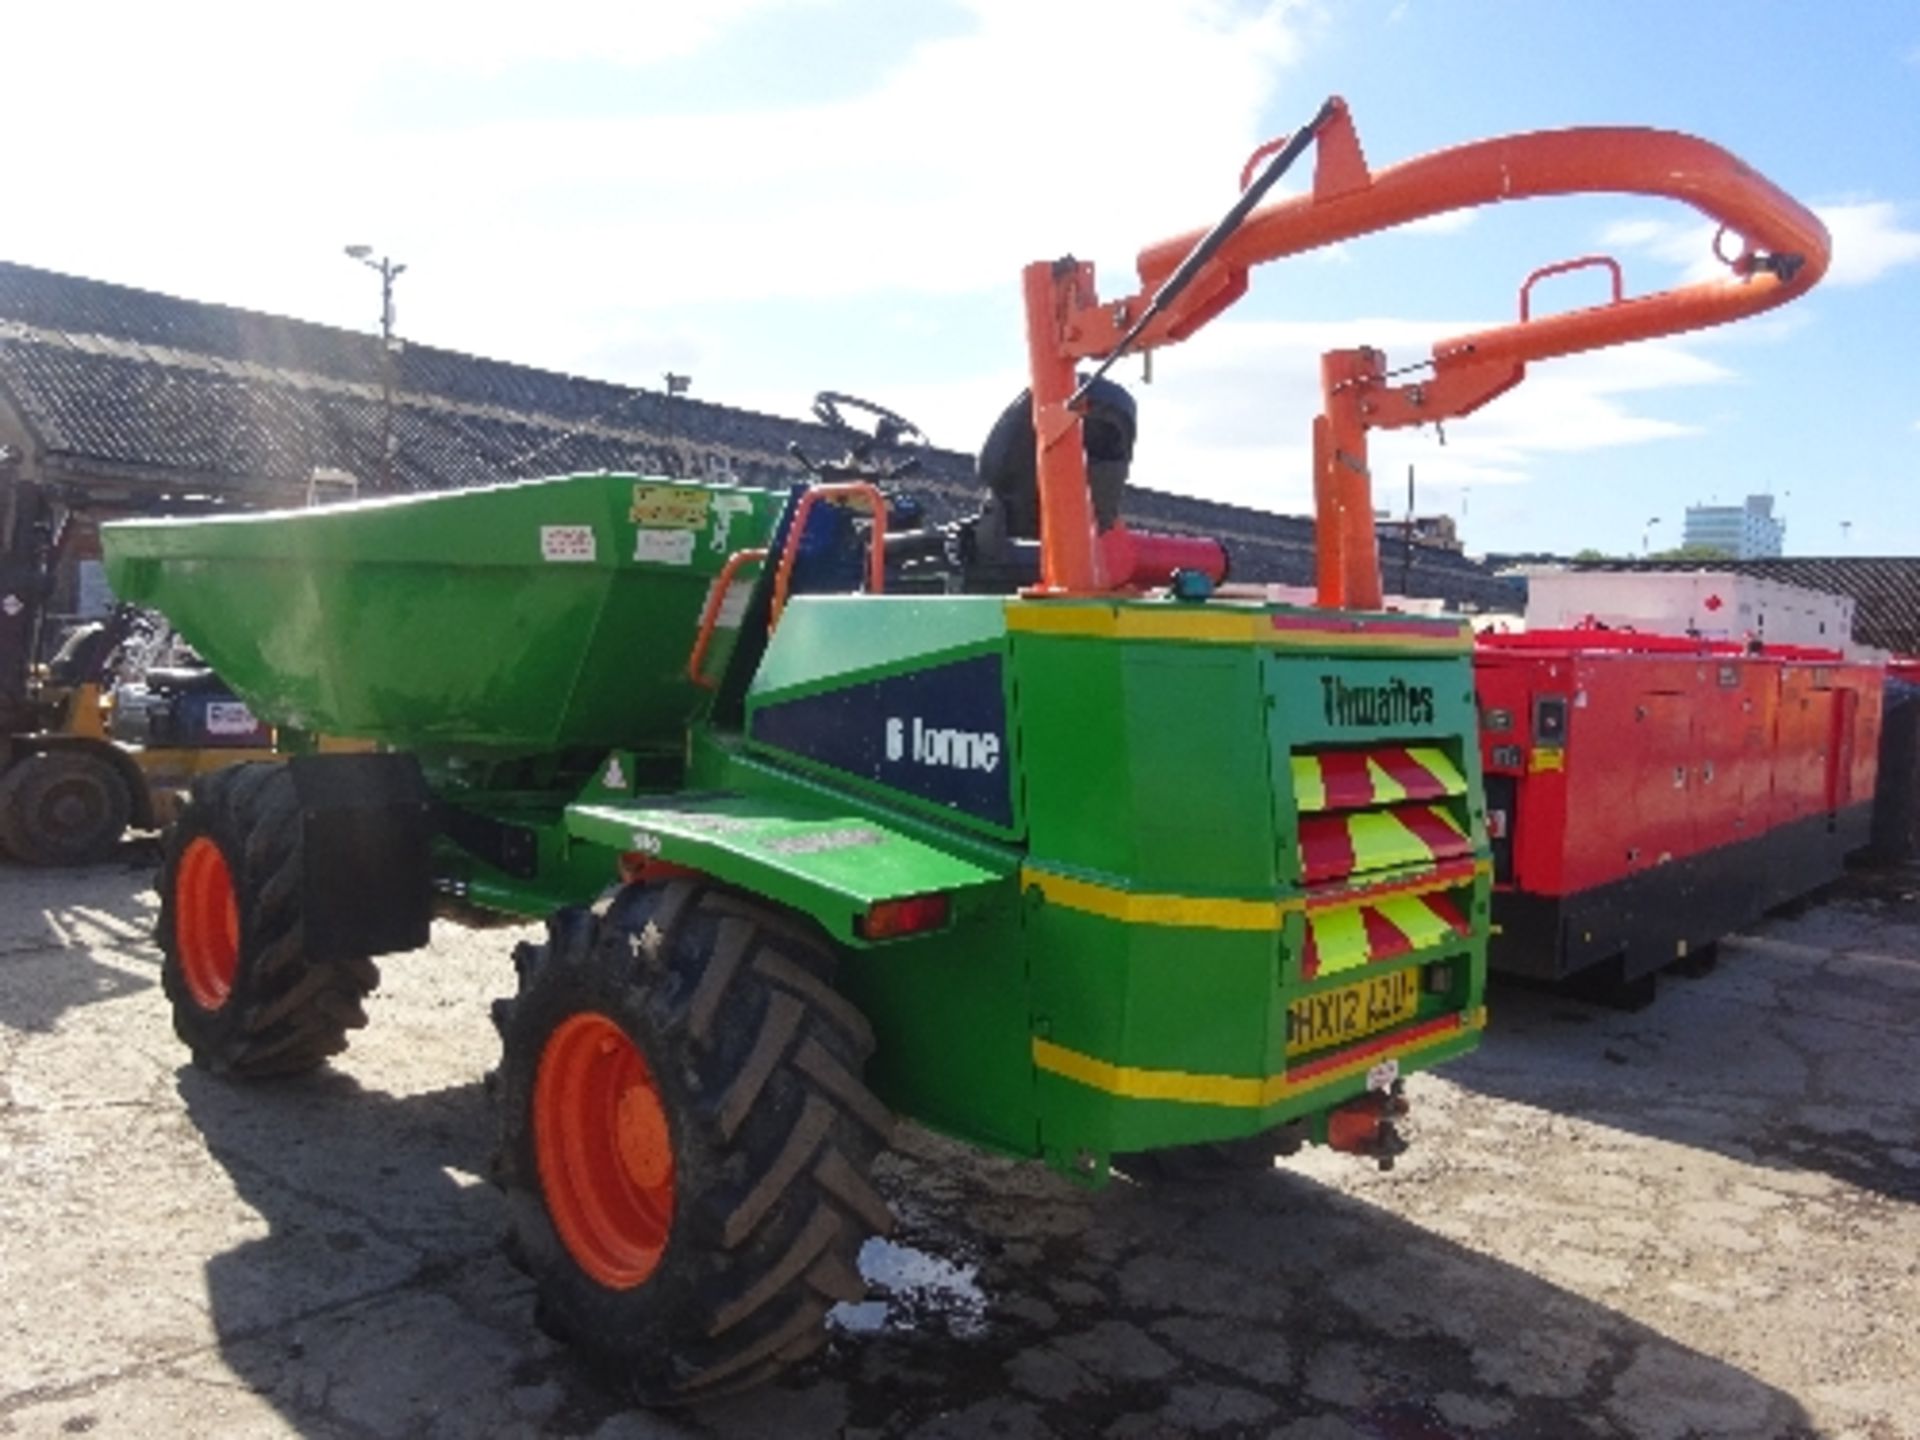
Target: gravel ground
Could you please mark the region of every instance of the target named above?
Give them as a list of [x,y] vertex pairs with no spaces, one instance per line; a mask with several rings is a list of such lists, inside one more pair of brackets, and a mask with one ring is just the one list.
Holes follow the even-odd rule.
[[0,867],[0,1435],[192,1436],[1009,1437],[1275,1436],[1288,1440],[1743,1436],[1920,1437],[1920,874],[1879,877],[1729,944],[1710,975],[1666,981],[1653,1009],[1623,1016],[1533,991],[1495,992],[1493,1028],[1480,1054],[1412,1084],[1414,1150],[1391,1175],[1318,1153],[1211,1194],[1172,1196],[1121,1185],[1087,1196],[1038,1169],[983,1157],[910,1127],[881,1175],[903,1225],[864,1256],[877,1298],[843,1313],[830,1351],[777,1388],[684,1415],[631,1412],[533,1328],[528,1284],[500,1258],[501,1208],[482,1176],[492,1128],[479,1076],[497,1057],[485,1005],[507,986],[512,933],[439,929],[428,952],[386,959],[370,1026],[334,1068],[296,1081],[235,1087],[185,1067],[158,985],[149,856],[130,846],[123,862],[59,875]]

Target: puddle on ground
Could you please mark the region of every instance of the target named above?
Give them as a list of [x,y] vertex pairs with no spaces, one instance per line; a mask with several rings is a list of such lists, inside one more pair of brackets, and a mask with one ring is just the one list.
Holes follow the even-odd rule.
[[829,1324],[853,1334],[870,1334],[888,1330],[913,1330],[932,1321],[957,1338],[970,1338],[986,1333],[986,1298],[976,1282],[977,1266],[959,1264],[897,1242],[875,1237],[865,1243],[858,1258],[862,1275],[878,1295],[860,1302],[837,1304],[829,1314]]

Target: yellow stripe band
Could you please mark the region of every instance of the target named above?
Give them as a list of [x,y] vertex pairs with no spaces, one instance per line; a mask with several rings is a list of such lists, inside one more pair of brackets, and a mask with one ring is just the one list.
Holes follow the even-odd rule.
[[1127,924],[1243,931],[1278,931],[1287,913],[1304,908],[1304,899],[1254,900],[1134,892],[1029,868],[1022,870],[1022,888],[1038,890],[1049,903]]
[[1284,1074],[1261,1078],[1215,1075],[1117,1065],[1037,1037],[1031,1043],[1036,1068],[1114,1096],[1134,1100],[1162,1101],[1245,1109],[1260,1109],[1297,1095],[1361,1075],[1386,1058],[1404,1058],[1460,1039],[1484,1026],[1484,1009],[1467,1016],[1461,1028],[1438,1032],[1393,1051],[1370,1053],[1344,1065],[1316,1071],[1304,1081],[1292,1081]]
[[1171,641],[1256,645],[1275,648],[1322,650],[1383,649],[1414,652],[1466,653],[1472,641],[1464,629],[1457,633],[1417,634],[1338,629],[1279,629],[1273,625],[1270,612],[1263,609],[1233,610],[1169,604],[1115,607],[1058,601],[1030,601],[1008,604],[1005,618],[1009,631],[1118,640]]

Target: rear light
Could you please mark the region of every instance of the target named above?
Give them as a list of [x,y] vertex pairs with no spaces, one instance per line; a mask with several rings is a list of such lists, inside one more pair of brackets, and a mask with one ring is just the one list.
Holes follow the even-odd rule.
[[947,924],[950,914],[950,900],[947,895],[937,893],[876,902],[856,923],[856,932],[866,940],[884,940],[940,929]]

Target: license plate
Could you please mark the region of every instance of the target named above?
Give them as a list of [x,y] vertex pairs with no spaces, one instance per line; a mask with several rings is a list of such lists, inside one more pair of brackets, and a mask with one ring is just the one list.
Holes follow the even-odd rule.
[[1297,1000],[1290,1006],[1287,1056],[1318,1050],[1354,1040],[1409,1020],[1415,1015],[1418,1001],[1418,971],[1405,969]]

